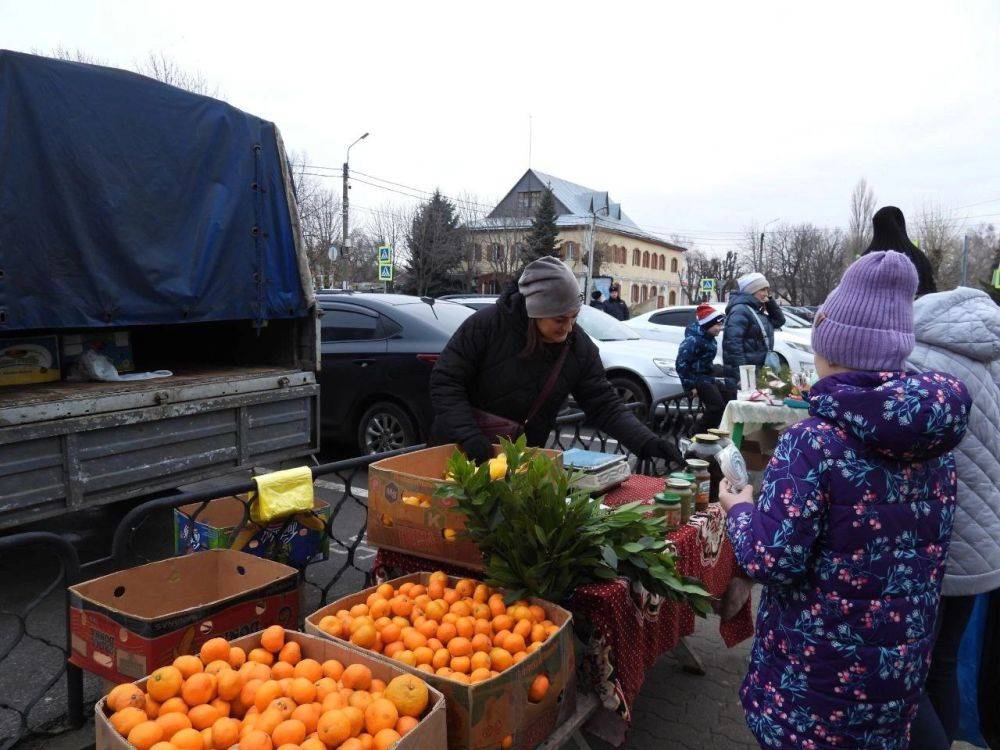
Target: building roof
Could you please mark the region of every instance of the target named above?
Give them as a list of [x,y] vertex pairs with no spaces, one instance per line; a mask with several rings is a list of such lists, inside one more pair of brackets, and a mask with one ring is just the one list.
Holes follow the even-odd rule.
[[530,226],[532,218],[515,215],[506,208],[513,193],[531,189],[536,182],[551,189],[556,202],[557,217],[555,225],[566,228],[589,225],[596,214],[597,227],[685,252],[685,248],[644,230],[622,211],[621,205],[611,200],[608,192],[595,190],[534,169],[529,169],[486,218],[469,224],[471,229],[518,229]]

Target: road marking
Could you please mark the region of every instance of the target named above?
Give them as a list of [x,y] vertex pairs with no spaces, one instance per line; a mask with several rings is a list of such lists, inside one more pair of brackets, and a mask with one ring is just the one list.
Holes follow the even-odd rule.
[[[314,486],[326,489],[342,492],[346,492],[346,488],[345,485],[324,480],[318,479],[314,480]],[[368,498],[369,494],[367,489],[359,487],[352,487],[351,494],[359,498]]]

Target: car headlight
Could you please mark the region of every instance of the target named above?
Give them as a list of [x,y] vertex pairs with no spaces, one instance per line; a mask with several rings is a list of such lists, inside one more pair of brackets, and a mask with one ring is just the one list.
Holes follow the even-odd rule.
[[680,378],[675,367],[675,363],[673,360],[663,359],[653,359],[653,364],[662,372],[669,377]]
[[811,346],[807,344],[797,342],[788,341],[784,342],[790,347],[798,351],[805,352],[803,353],[813,354],[813,350]]

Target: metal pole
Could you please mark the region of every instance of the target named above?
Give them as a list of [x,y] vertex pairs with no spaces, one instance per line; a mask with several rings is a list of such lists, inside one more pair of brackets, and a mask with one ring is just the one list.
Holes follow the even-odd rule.
[[595,248],[596,220],[596,214],[592,208],[592,220],[588,240],[588,271],[587,282],[585,286],[584,304],[589,304],[593,286],[593,276]]
[[341,254],[346,253],[349,229],[348,228],[349,194],[349,187],[348,182],[349,168],[348,161],[344,160],[342,172],[342,243]]
[[961,284],[962,286],[966,286],[967,282],[968,251],[969,239],[967,233],[963,239],[963,252],[962,261]]

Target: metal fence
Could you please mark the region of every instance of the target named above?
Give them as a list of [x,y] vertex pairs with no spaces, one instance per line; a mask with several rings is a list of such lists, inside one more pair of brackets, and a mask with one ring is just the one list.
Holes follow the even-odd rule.
[[[10,738],[0,729],[0,750],[7,750],[24,738],[50,736],[81,725],[85,718],[84,694],[82,670],[69,664],[68,596],[59,609],[65,619],[65,639],[63,643],[31,633],[29,619],[54,592],[96,575],[153,561],[136,543],[137,535],[151,519],[182,506],[197,505],[190,515],[195,520],[215,498],[248,494],[256,488],[251,480],[149,500],[131,509],[116,526],[109,555],[81,567],[72,541],[52,533],[38,532],[22,533],[0,538],[0,558],[27,549],[49,548],[60,562],[60,574],[33,598],[10,611],[0,610],[0,674],[18,651],[29,643],[58,651],[61,667],[35,680],[38,687],[19,703],[0,696],[0,716],[5,712],[15,717],[16,730]],[[395,452],[355,458],[309,467],[317,484],[335,493],[329,517],[322,526],[331,549],[328,555],[313,559],[301,569],[301,580],[317,607],[328,602],[339,583],[349,576],[367,576],[365,532],[367,521],[367,491],[359,484],[370,463],[425,447],[413,446]],[[662,475],[667,467],[633,455],[620,442],[589,425],[582,411],[561,415],[547,446],[564,450],[575,448],[627,455],[635,472]],[[659,436],[678,442],[685,435],[700,413],[697,403],[684,396],[655,403],[648,410],[648,426]],[[43,700],[61,700],[65,705],[58,718],[33,725],[31,713]],[[244,500],[244,524],[250,520],[249,501]],[[630,408],[646,411],[644,405],[632,404]],[[275,550],[266,548],[260,552],[267,557]],[[64,679],[65,690],[53,690]]]

